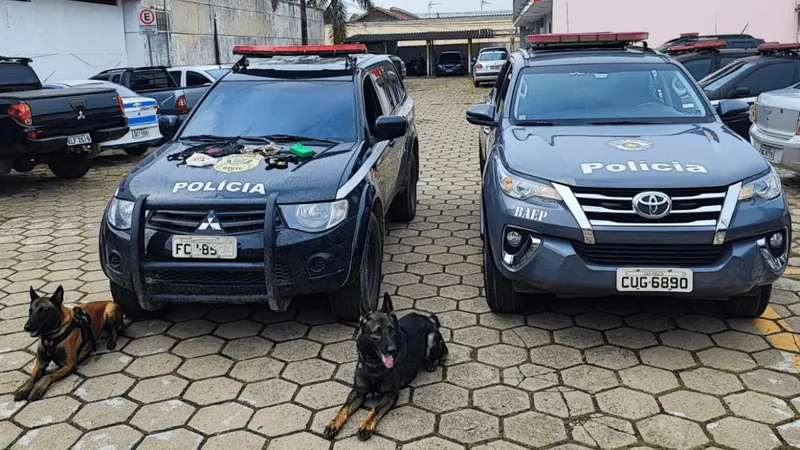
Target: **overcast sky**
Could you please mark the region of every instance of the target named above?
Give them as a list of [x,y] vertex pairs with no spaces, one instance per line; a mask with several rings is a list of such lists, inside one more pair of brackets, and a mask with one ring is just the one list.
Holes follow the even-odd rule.
[[[432,0],[434,4],[431,8],[431,12],[456,12],[477,11],[481,11],[481,0]],[[374,0],[375,5],[388,8],[394,6],[401,8],[414,13],[427,13],[430,0]],[[489,11],[512,10],[512,0],[486,0],[491,3],[484,6],[484,10]],[[350,7],[350,14],[359,11],[353,5],[353,0],[346,0]]]

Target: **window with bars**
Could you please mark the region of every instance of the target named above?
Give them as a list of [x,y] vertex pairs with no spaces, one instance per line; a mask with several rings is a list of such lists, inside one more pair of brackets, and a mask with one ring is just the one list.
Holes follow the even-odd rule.
[[156,19],[157,31],[161,32],[165,32],[169,31],[168,28],[168,16],[166,11],[155,11]]

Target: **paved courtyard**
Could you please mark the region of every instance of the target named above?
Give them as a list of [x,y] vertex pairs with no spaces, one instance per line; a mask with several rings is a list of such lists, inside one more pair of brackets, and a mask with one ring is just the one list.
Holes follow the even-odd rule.
[[[755,320],[728,320],[718,315],[715,304],[684,303],[656,298],[605,300],[562,300],[536,306],[523,316],[490,314],[482,296],[481,242],[478,235],[480,179],[476,151],[476,130],[463,120],[466,106],[480,101],[487,91],[473,89],[468,80],[407,81],[416,102],[421,145],[422,171],[417,220],[408,225],[392,224],[386,243],[383,283],[398,310],[437,313],[451,352],[446,367],[422,375],[402,393],[400,403],[379,425],[371,441],[361,444],[353,435],[366,409],[350,420],[334,443],[322,438],[320,433],[347,396],[355,364],[355,324],[336,322],[321,299],[304,299],[289,312],[279,315],[259,306],[188,306],[170,309],[158,319],[129,324],[115,352],[100,351],[68,378],[53,385],[45,399],[32,403],[14,402],[11,393],[29,375],[36,343],[22,329],[27,314],[29,285],[48,294],[63,284],[70,303],[109,299],[108,284],[98,264],[98,221],[120,178],[137,161],[121,154],[102,157],[84,180],[61,182],[44,171],[0,177],[0,448],[27,449],[298,449],[509,450],[525,448],[569,450],[596,449],[713,449],[761,450],[800,447],[800,338],[800,281],[781,279],[765,317]],[[800,208],[800,177],[783,178],[794,208]]]

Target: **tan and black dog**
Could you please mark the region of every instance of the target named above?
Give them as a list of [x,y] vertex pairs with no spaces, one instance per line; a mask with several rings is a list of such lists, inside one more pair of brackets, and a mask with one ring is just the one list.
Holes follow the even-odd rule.
[[[64,290],[60,285],[52,296],[39,296],[31,286],[30,292],[31,300],[28,320],[23,328],[32,336],[40,338],[35,365],[30,378],[14,393],[15,401],[27,400],[32,401],[40,399],[52,383],[61,379],[74,372],[79,364],[95,349],[97,339],[104,329],[111,336],[106,346],[109,350],[115,348],[118,335],[123,327],[123,314],[114,302],[107,301],[86,303],[72,309],[63,307]],[[50,374],[45,374],[46,368],[53,361],[59,368]]]

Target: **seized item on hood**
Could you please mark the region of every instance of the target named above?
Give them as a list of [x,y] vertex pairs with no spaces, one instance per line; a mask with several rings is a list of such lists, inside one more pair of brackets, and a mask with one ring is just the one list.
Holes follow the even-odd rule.
[[287,168],[289,163],[299,164],[299,160],[296,156],[292,154],[281,153],[271,157],[267,162],[266,171],[274,168],[283,169]]
[[194,167],[199,167],[212,166],[218,161],[217,158],[212,157],[208,155],[201,153],[193,153],[190,157],[185,159],[185,164]]
[[306,158],[314,156],[315,152],[308,147],[300,143],[296,143],[290,147],[290,152],[295,155],[301,158]]
[[226,173],[232,173],[248,171],[256,168],[264,158],[260,155],[254,154],[230,154],[219,159],[214,166],[214,168],[217,172]]
[[241,152],[244,154],[256,154],[266,158],[276,155],[280,149],[276,144],[272,142],[266,145],[246,145],[242,148]]
[[201,154],[216,158],[221,158],[228,155],[241,154],[242,145],[232,140],[221,145],[210,143],[205,143],[188,147],[167,156],[167,161],[178,161],[178,166],[187,164],[187,159],[191,157],[195,154]]

